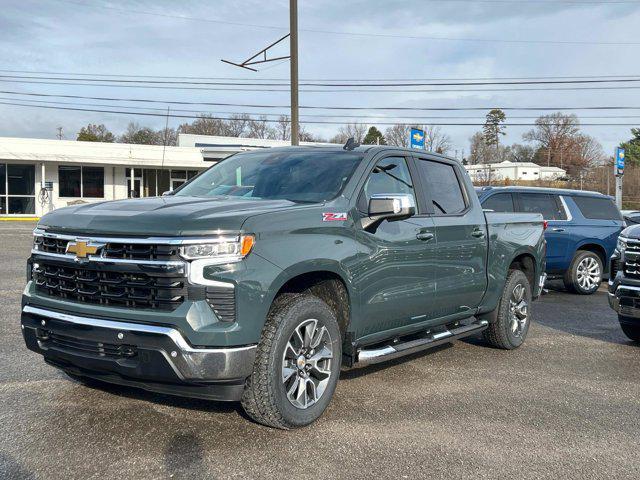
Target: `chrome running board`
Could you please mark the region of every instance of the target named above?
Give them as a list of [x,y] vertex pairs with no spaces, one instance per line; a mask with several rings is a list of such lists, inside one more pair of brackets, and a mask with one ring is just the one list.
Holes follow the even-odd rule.
[[355,365],[356,367],[370,365],[379,363],[426,349],[431,348],[463,338],[485,330],[488,326],[488,321],[484,320],[479,320],[471,324],[432,333],[426,333],[426,336],[404,342],[398,342],[376,348],[368,349],[363,348],[358,350]]

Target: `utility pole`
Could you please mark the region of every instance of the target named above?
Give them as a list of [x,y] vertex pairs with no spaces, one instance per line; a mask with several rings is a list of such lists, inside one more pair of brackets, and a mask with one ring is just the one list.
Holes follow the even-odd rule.
[[62,140],[64,136],[63,133],[63,127],[59,126],[61,127],[57,127],[57,132],[58,130],[57,137],[60,140]]
[[290,0],[290,67],[291,113],[291,145],[299,145],[299,114],[298,91],[298,23],[297,0]]

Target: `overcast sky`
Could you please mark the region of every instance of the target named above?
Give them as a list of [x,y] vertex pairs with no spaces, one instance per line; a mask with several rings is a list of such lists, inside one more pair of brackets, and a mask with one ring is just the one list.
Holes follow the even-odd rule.
[[[341,1],[299,0],[300,47],[300,78],[305,79],[408,79],[553,76],[640,75],[634,70],[640,47],[640,2],[632,0],[545,0],[466,1],[462,0],[359,0]],[[0,69],[73,73],[247,78],[256,80],[288,77],[288,62],[276,63],[256,74],[221,63],[221,57],[240,61],[288,32],[288,0],[136,1],[2,0],[0,12]],[[300,92],[300,104],[324,106],[501,107],[640,106],[640,92],[636,89],[616,90],[482,92],[375,92]],[[80,127],[89,123],[103,123],[118,135],[131,120],[161,129],[165,119],[117,114],[62,111],[0,105],[0,136],[54,138],[60,125],[67,139],[74,139]],[[287,92],[261,92],[70,86],[10,82],[0,76],[0,91],[206,102],[288,105]],[[584,127],[584,131],[599,140],[607,153],[630,136],[628,126]],[[479,127],[442,127],[453,139],[455,149],[468,151],[468,139]],[[306,125],[309,131],[329,138],[336,131],[337,125]],[[529,127],[508,127],[507,143],[518,142]],[[231,107],[197,107],[214,112],[246,111],[263,112],[267,110]],[[606,122],[629,123],[640,119],[582,118],[583,123]],[[33,100],[98,103],[94,100],[29,97]],[[623,114],[619,112],[582,112],[581,117]],[[0,103],[25,97],[0,92]],[[459,116],[473,116],[480,122],[485,112],[459,112]],[[448,112],[412,113],[404,115],[452,116]],[[507,112],[508,117],[533,114],[529,112]],[[430,123],[457,121],[441,118]],[[186,120],[172,119],[173,127]],[[286,54],[286,46],[273,54]],[[378,35],[344,35],[337,32]],[[529,119],[510,119],[525,124]],[[639,109],[625,114],[640,115]],[[576,44],[544,42],[581,42]],[[457,120],[473,123],[474,119]]]

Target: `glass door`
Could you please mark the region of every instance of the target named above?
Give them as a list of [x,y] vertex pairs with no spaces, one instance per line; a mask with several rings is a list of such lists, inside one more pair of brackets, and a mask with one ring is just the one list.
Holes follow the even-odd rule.
[[127,173],[128,191],[128,198],[140,198],[142,191],[142,169],[136,168],[129,168]]

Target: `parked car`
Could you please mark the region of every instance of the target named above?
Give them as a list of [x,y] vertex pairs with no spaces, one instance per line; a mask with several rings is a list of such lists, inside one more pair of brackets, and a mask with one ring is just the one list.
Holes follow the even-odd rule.
[[218,163],[168,196],[98,203],[59,209],[44,216],[36,227],[21,320],[25,344],[51,364],[79,380],[94,379],[166,393],[241,402],[248,415],[258,422],[281,429],[307,425],[320,416],[332,398],[342,365],[349,367],[372,364],[481,332],[490,345],[510,350],[522,345],[530,326],[531,301],[540,295],[544,278],[544,240],[542,215],[484,213],[466,172],[458,162],[441,156],[404,149],[371,146],[351,148],[282,148],[240,153]]
[[625,221],[627,225],[631,225],[640,224],[640,211],[632,210],[622,210],[621,212]]
[[603,278],[609,274],[609,259],[615,248],[617,239],[624,226],[623,218],[611,197],[595,192],[529,187],[485,187],[475,189],[484,209],[499,212],[540,212],[548,223],[548,227],[544,234],[547,242],[546,265],[548,278],[562,278],[567,289],[577,294],[593,294],[599,287]]
[[623,230],[617,241],[617,246],[610,260],[611,276],[608,287],[610,306],[617,312],[620,325],[627,337],[640,343],[640,225],[632,225]]

